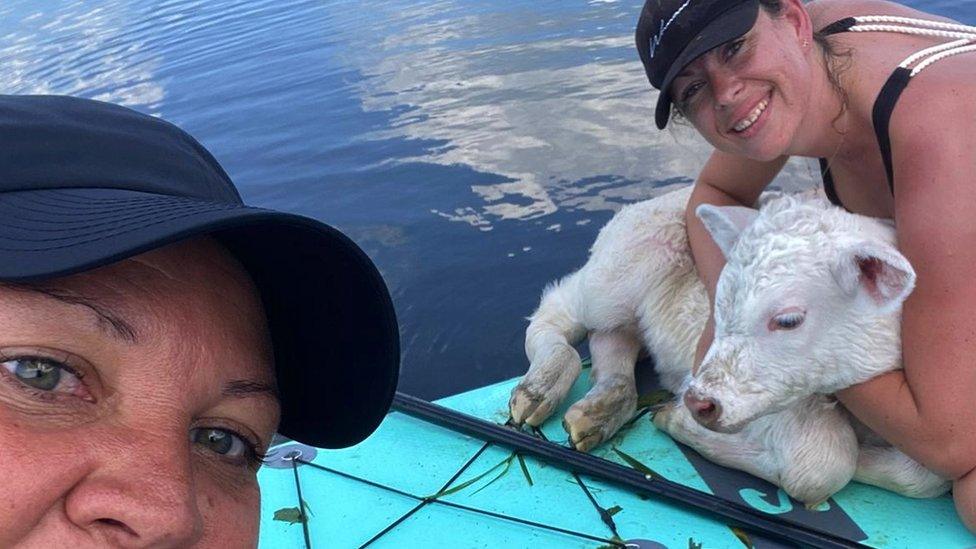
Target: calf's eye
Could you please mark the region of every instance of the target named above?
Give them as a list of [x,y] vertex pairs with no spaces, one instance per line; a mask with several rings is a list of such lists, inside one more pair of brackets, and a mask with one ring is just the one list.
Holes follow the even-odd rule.
[[770,321],[769,330],[791,330],[800,326],[803,322],[805,316],[803,312],[796,311],[798,312],[789,312],[776,315]]

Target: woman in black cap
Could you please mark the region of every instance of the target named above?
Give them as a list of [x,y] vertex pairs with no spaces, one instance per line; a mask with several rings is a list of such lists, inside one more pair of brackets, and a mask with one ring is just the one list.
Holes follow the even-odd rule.
[[339,231],[312,219],[245,206],[223,169],[197,141],[171,124],[115,105],[74,98],[0,96],[0,468],[3,472],[4,505],[0,505],[0,547],[253,547],[257,542],[259,495],[256,472],[275,432],[312,445],[337,449],[364,439],[384,417],[395,390],[399,359],[397,326],[387,289],[369,258]]
[[[971,282],[976,261],[976,145],[973,135],[976,106],[976,28],[888,2],[873,0],[802,2],[798,0],[647,0],[636,33],[637,48],[651,84],[660,91],[656,111],[656,125],[663,130],[673,112],[690,123],[715,149],[696,181],[687,216],[689,238],[699,272],[712,297],[724,259],[693,212],[699,204],[751,205],[791,156],[820,157],[826,194],[831,201],[859,214],[895,219],[900,249],[917,270],[917,286],[903,309],[903,369],[839,393],[840,400],[861,420],[922,464],[954,480],[956,509],[970,530],[976,531],[976,412],[970,401],[976,390],[976,289]],[[711,321],[702,337],[696,357],[700,361],[712,338]],[[865,264],[862,274],[869,285],[876,274]]]

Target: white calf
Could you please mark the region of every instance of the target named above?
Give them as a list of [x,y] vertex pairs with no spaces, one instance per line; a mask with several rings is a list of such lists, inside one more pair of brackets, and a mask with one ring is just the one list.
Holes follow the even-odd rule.
[[931,497],[945,492],[950,485],[858,425],[828,394],[900,366],[899,309],[914,285],[914,270],[895,248],[893,227],[879,220],[849,214],[817,197],[764,197],[763,209],[701,207],[698,212],[729,261],[719,280],[715,302],[716,338],[695,378],[690,375],[694,349],[709,314],[706,292],[695,271],[686,236],[684,214],[690,188],[623,208],[600,232],[585,266],[547,288],[526,332],[526,353],[532,365],[511,396],[510,409],[516,423],[541,424],[559,404],[580,372],[580,358],[572,345],[588,335],[593,362],[591,390],[564,415],[564,425],[575,448],[585,451],[610,438],[636,411],[634,364],[642,346],[651,352],[663,386],[683,396],[687,406],[671,405],[655,414],[655,424],[717,463],[740,469],[780,485],[793,497],[810,505],[823,501],[853,478],[915,497]]

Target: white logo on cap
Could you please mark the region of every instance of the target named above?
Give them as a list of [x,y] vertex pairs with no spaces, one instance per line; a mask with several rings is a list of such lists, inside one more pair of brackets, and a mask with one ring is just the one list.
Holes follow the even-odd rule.
[[655,56],[656,50],[663,38],[663,35],[679,14],[690,4],[691,0],[686,0],[674,13],[667,22],[661,21],[660,30],[656,35],[651,37],[650,42],[650,57],[652,58]]

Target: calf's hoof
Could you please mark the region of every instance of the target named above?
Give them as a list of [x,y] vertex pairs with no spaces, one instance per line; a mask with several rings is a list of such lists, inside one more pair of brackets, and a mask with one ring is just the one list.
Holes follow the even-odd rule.
[[509,403],[510,414],[513,422],[519,426],[527,423],[532,426],[539,426],[550,416],[563,400],[581,371],[581,361],[575,349],[567,345],[551,349],[538,360],[534,361],[529,370],[513,391]]
[[526,423],[533,426],[539,426],[550,416],[561,399],[555,399],[524,386],[520,383],[513,391],[509,404],[510,413],[512,420],[516,425],[520,426]]
[[636,389],[631,381],[624,379],[595,386],[584,398],[573,405],[564,415],[563,426],[569,436],[570,443],[575,449],[586,452],[611,438],[634,414],[637,401]]
[[656,411],[652,412],[652,423],[660,430],[666,433],[671,433],[671,427],[675,414],[675,409],[677,405],[676,401],[670,401],[660,406]]

